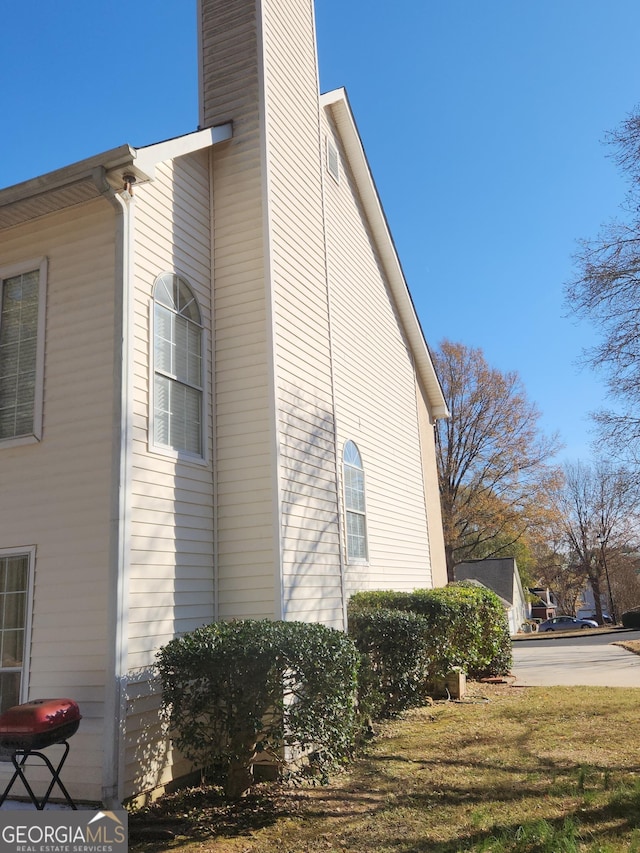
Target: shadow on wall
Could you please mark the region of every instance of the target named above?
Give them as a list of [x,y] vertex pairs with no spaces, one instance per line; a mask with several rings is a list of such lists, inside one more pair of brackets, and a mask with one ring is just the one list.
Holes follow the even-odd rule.
[[313,397],[298,387],[285,385],[281,390],[280,422],[281,448],[280,464],[286,478],[283,483],[282,496],[283,550],[282,555],[284,618],[320,622],[343,629],[343,547],[340,526],[342,507],[339,462],[337,455],[333,414]]
[[[131,789],[124,792],[126,797],[135,795],[139,792],[149,792],[170,781],[178,769],[171,769],[170,764],[172,748],[168,730],[168,725],[162,714],[162,688],[160,680],[152,667],[147,667],[130,673],[127,695],[127,706],[128,718],[125,742],[127,771],[126,778],[130,780]],[[179,769],[182,773],[187,773],[190,768],[185,762],[185,767]]]

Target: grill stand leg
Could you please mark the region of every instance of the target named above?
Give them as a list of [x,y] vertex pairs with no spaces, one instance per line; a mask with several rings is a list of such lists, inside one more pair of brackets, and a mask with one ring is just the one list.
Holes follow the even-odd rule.
[[[25,750],[18,749],[13,752],[11,758],[15,771],[9,783],[0,797],[0,806],[3,804],[17,779],[20,778],[32,802],[37,810],[44,810],[55,785],[57,784],[71,809],[78,810],[62,782],[59,775],[68,755],[70,747],[67,741],[62,742],[65,748],[62,757],[55,768],[48,757],[39,751]],[[27,760],[31,756],[41,759],[48,768],[51,774],[51,781],[43,798],[39,801],[27,780],[24,772]]]

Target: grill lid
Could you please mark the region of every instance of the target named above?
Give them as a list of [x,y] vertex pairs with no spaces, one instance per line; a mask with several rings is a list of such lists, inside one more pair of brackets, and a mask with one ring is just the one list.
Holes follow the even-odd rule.
[[0,740],[5,740],[7,735],[26,734],[42,734],[55,731],[72,723],[79,723],[81,717],[78,705],[75,701],[65,698],[43,699],[36,700],[12,707],[0,715]]

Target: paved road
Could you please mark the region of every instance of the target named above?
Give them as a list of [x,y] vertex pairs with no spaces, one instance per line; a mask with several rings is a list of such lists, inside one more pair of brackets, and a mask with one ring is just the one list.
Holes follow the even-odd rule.
[[586,631],[578,636],[566,637],[555,635],[551,638],[544,637],[514,641],[513,646],[513,671],[519,685],[538,686],[570,685],[640,687],[640,657],[613,644],[621,640],[640,639],[640,631],[625,631],[597,634]]

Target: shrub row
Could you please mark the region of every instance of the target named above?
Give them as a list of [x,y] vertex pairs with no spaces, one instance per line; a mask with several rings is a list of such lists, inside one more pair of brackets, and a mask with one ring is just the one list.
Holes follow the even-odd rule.
[[246,620],[211,624],[172,640],[157,653],[157,665],[163,688],[163,702],[175,744],[197,767],[225,766],[225,792],[230,799],[240,796],[253,782],[252,767],[265,757],[276,764],[290,759],[289,751],[308,751],[320,766],[334,764],[350,753],[357,729],[356,703],[360,717],[394,714],[424,701],[430,681],[458,666],[471,676],[507,672],[511,663],[511,647],[506,619],[499,598],[486,589],[460,584],[437,590],[424,590],[413,593],[379,592],[360,593],[352,597],[349,608],[349,635],[318,624]]
[[357,592],[349,601],[349,633],[364,658],[360,681],[360,700],[372,716],[393,714],[422,702],[434,680],[457,668],[474,677],[503,674],[511,668],[511,644],[507,620],[500,598],[488,589],[462,582],[442,588],[405,593],[390,591]]

